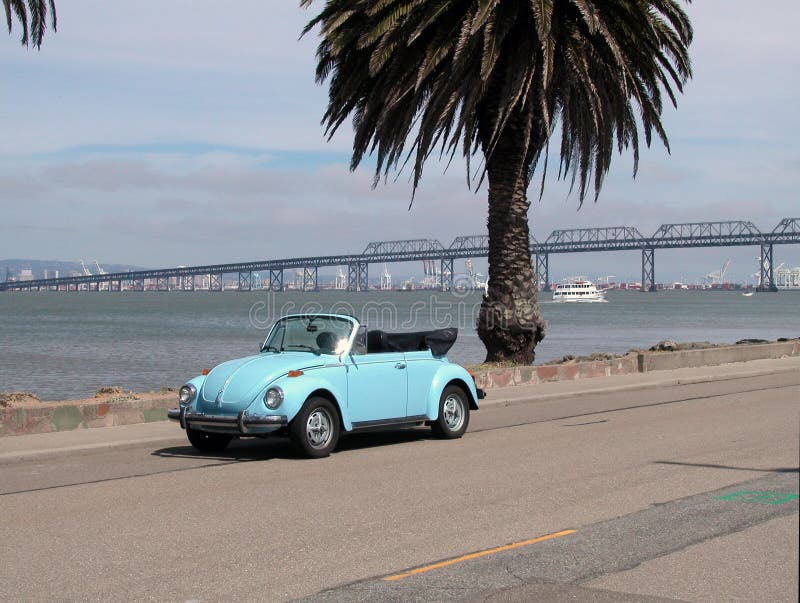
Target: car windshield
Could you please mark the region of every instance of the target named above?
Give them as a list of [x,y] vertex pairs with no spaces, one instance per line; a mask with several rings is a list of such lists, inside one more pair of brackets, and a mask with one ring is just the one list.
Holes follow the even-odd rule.
[[306,351],[318,354],[340,354],[344,353],[354,326],[353,322],[342,317],[309,315],[307,316],[294,316],[283,318],[276,322],[262,347],[261,352]]

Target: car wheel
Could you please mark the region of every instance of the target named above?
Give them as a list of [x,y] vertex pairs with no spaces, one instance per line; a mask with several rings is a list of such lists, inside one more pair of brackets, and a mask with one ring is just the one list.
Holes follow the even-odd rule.
[[205,452],[221,452],[227,447],[233,437],[231,436],[220,434],[209,433],[189,428],[186,429],[187,436],[192,446],[198,450]]
[[313,397],[308,399],[301,410],[290,424],[290,438],[297,451],[310,458],[320,458],[328,456],[336,447],[340,431],[340,422],[338,413],[334,405],[327,398]]
[[466,392],[458,386],[450,385],[445,388],[440,398],[438,419],[431,424],[433,432],[437,437],[449,439],[460,438],[466,430],[469,423],[469,403]]

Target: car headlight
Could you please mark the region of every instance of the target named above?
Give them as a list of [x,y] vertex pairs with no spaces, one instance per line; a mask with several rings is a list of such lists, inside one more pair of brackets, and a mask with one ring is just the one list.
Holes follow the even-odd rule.
[[278,408],[284,400],[284,394],[283,390],[279,387],[272,387],[267,390],[264,397],[264,401],[267,407],[273,410]]
[[197,391],[195,387],[191,384],[187,384],[180,388],[179,393],[179,403],[182,405],[187,405],[193,400],[195,396]]

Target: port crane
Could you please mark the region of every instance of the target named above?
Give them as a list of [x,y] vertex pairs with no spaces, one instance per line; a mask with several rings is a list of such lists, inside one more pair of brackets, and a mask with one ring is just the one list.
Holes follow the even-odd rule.
[[[94,260],[94,265],[97,271],[96,274],[101,275],[108,274],[108,272],[102,268],[97,260]],[[108,290],[108,284],[98,283],[98,290]]]
[[[91,272],[86,266],[83,260],[79,260],[82,276],[92,276]],[[80,285],[81,290],[90,290],[91,284]],[[99,283],[98,286],[98,291],[99,289]]]
[[381,290],[391,290],[393,287],[393,282],[391,273],[389,273],[388,268],[386,263],[384,263],[383,268],[383,272],[381,276],[381,282],[380,286]]
[[800,267],[790,268],[783,268],[785,261],[776,270],[775,274],[776,284],[779,288],[794,289],[800,289]]
[[478,290],[477,289],[485,290],[487,286],[487,281],[480,280],[484,275],[475,271],[473,264],[471,259],[467,259],[466,264],[467,276],[470,289]]
[[713,272],[709,273],[705,276],[705,280],[708,285],[715,285],[722,284],[725,274],[730,264],[731,260],[729,258],[725,263],[720,270]]
[[424,288],[429,289],[435,288],[439,279],[440,275],[437,269],[435,260],[423,260],[423,271],[424,277],[421,282],[421,286]]
[[299,269],[294,270],[293,288],[297,290],[303,290],[303,285],[304,279],[303,280],[304,273],[303,275],[303,270]]
[[83,260],[79,260],[80,264],[82,275],[87,276],[92,276],[92,274],[89,269],[85,266],[85,264]]
[[342,268],[338,266],[334,286],[335,290],[343,290],[347,289],[347,278]]
[[[761,287],[762,283],[761,279],[762,279],[761,271],[760,271],[750,276],[752,276],[756,278],[757,287]],[[777,276],[785,264],[783,261],[780,265],[774,268],[774,273],[776,276],[777,281]],[[762,256],[756,256],[755,259],[760,267],[762,260]]]

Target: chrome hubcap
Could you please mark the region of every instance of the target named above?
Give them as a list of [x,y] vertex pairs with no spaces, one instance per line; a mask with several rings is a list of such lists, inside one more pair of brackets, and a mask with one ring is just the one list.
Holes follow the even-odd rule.
[[464,422],[465,413],[463,401],[456,395],[450,395],[445,400],[443,406],[443,416],[444,422],[448,429],[452,431],[458,431],[462,426]]
[[306,428],[307,438],[310,445],[315,448],[323,448],[330,442],[332,435],[332,419],[329,413],[323,408],[317,408],[308,417]]

